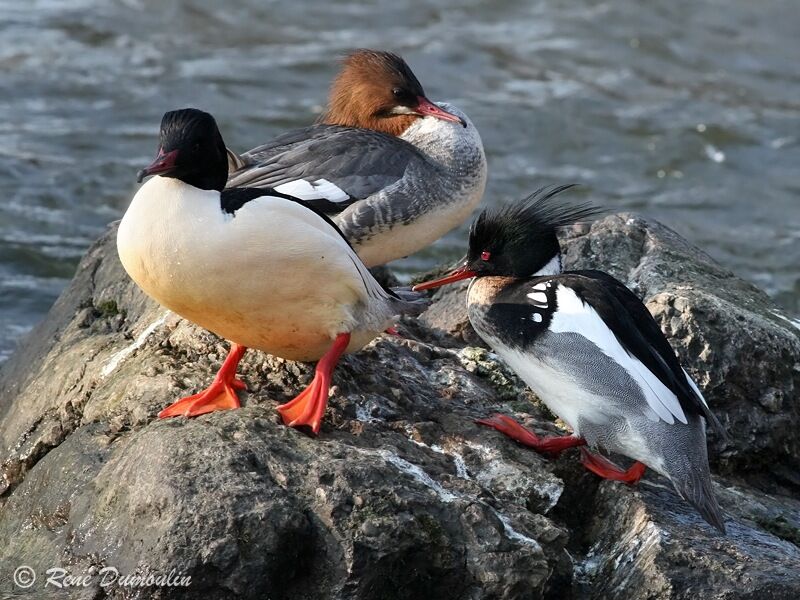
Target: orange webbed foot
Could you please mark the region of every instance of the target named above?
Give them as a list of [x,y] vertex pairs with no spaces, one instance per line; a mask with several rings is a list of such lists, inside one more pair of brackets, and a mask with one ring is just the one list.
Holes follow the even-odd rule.
[[587,444],[582,438],[571,435],[562,436],[540,437],[507,415],[495,414],[488,418],[476,420],[476,423],[493,428],[524,445],[532,448],[538,452],[556,456],[566,449]]
[[192,417],[220,410],[226,410],[241,407],[236,391],[246,389],[246,383],[236,378],[236,371],[238,364],[247,349],[237,344],[233,344],[229,353],[220,369],[211,384],[206,390],[179,400],[158,413],[158,418],[166,418],[178,416]]
[[277,408],[285,425],[292,427],[308,427],[314,435],[318,434],[327,404],[329,390],[332,378],[332,373],[339,359],[350,343],[350,333],[342,333],[337,336],[330,350],[321,358],[316,367],[314,379],[308,387],[292,400]]
[[631,485],[637,483],[645,473],[646,465],[640,462],[634,462],[632,466],[626,470],[624,470],[608,459],[600,455],[594,454],[583,448],[581,450],[581,462],[588,470],[603,478],[619,481]]

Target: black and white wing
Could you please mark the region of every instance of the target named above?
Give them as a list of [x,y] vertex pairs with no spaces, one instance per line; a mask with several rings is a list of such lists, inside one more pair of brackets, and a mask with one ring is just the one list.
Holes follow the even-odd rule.
[[699,389],[681,366],[677,356],[653,317],[638,297],[620,282],[606,273],[598,271],[581,271],[564,274],[558,277],[560,285],[556,299],[559,307],[550,330],[573,330],[587,337],[618,362],[626,367],[642,387],[649,406],[660,418],[669,423],[676,421],[687,423],[686,414],[702,415],[718,432],[725,436],[724,429],[710,410]]
[[[650,313],[639,299],[619,281],[600,271],[581,271],[517,282],[504,288],[483,314],[476,310],[470,310],[470,317],[479,331],[493,330],[495,340],[517,352],[527,353],[586,388],[594,389],[602,395],[614,395],[621,402],[633,396],[641,396],[645,403],[640,407],[666,423],[687,422],[687,415],[701,415],[724,435],[721,425],[709,409],[698,388],[682,368],[676,355]],[[642,393],[626,394],[619,387],[633,381]]]
[[327,125],[315,125],[284,134],[264,145],[237,156],[229,152],[229,164],[239,168],[229,174],[228,187],[269,187],[303,200],[329,215],[338,214],[356,202],[386,190],[400,181],[409,168],[429,161],[414,146],[398,138],[371,130]]

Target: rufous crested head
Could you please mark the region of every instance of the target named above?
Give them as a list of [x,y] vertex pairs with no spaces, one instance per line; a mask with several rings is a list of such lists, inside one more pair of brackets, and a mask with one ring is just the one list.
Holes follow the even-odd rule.
[[398,55],[385,51],[361,49],[352,52],[344,58],[341,70],[331,85],[328,109],[319,121],[326,124],[372,129],[396,136],[401,134],[417,119],[428,116],[465,125],[460,118],[440,108],[428,100],[420,83],[405,61]]

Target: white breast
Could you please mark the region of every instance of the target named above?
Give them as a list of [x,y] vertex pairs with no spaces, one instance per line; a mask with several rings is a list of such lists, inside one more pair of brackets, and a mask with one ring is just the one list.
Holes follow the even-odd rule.
[[525,382],[547,406],[550,410],[570,426],[576,435],[580,436],[580,421],[601,424],[607,422],[608,418],[606,414],[607,403],[603,399],[589,392],[568,374],[536,359],[534,355],[509,348],[498,341],[499,340],[486,340],[503,359]]
[[370,320],[370,308],[376,303],[374,289],[370,289],[353,251],[330,225],[307,208],[282,198],[264,197],[248,202],[233,215],[222,212],[218,192],[200,190],[172,178],[154,177],[139,189],[123,219],[118,234],[118,250],[125,269],[146,293],[173,311],[230,340],[293,360],[316,360],[326,350],[335,335],[348,330],[357,334],[351,347],[362,345],[382,329],[387,316],[380,311]]

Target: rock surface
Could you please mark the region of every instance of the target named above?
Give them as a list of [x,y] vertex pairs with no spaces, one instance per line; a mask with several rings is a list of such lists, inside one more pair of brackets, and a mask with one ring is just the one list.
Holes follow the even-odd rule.
[[[154,305],[128,280],[116,258],[113,229],[88,252],[73,281],[46,318],[0,372],[0,597],[344,599],[615,598],[800,598],[800,516],[798,462],[800,439],[800,330],[776,311],[764,294],[730,274],[666,228],[630,215],[615,215],[564,237],[568,265],[582,268],[601,265],[643,296],[732,436],[730,440],[709,439],[718,492],[728,516],[729,537],[719,537],[657,476],[649,473],[637,489],[599,480],[581,469],[574,452],[552,462],[472,422],[497,410],[515,415],[540,432],[557,432],[551,416],[532,394],[482,346],[464,317],[463,288],[440,292],[423,318],[401,323],[402,338],[382,336],[340,365],[322,433],[315,440],[281,425],[274,410],[311,380],[312,368],[250,351],[239,372],[250,387],[241,409],[187,419],[156,420],[155,413],[178,397],[199,389],[210,380],[227,348],[220,340]],[[191,578],[189,587],[101,585],[111,566],[123,575],[175,575]],[[87,586],[45,586],[47,568],[88,577]],[[13,585],[11,576],[19,565],[30,566],[39,578],[27,591]]]

